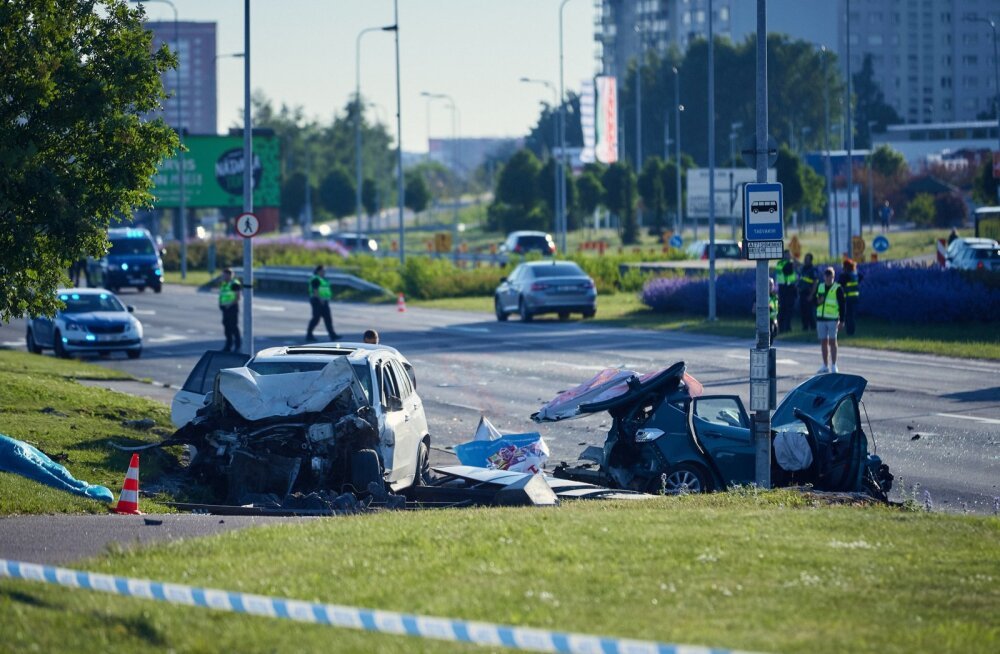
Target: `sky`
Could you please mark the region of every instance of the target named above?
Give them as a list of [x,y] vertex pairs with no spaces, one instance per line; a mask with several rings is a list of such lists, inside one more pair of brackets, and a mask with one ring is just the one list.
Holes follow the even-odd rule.
[[[458,110],[461,137],[516,137],[526,135],[538,118],[541,101],[553,103],[553,92],[541,85],[519,82],[522,77],[545,79],[559,88],[559,0],[399,0],[402,142],[404,151],[426,152],[428,131],[435,139],[452,136],[451,113],[445,100],[426,101],[421,92],[451,95]],[[276,105],[302,106],[307,116],[328,123],[335,111],[342,111],[354,94],[356,37],[362,29],[393,24],[393,0],[251,0],[251,88],[263,91]],[[364,34],[361,44],[361,96],[375,104],[368,117],[387,123],[391,135],[396,133],[395,59],[393,33],[377,31]],[[593,0],[569,0],[564,9],[564,75],[566,92],[579,91],[580,81],[593,75],[597,68]],[[180,21],[216,21],[218,54],[243,52],[244,2],[237,0],[173,0]],[[221,57],[218,61],[218,128],[221,132],[242,123],[243,89],[243,60]],[[149,21],[173,21],[173,13],[167,4],[149,1],[145,6]]]

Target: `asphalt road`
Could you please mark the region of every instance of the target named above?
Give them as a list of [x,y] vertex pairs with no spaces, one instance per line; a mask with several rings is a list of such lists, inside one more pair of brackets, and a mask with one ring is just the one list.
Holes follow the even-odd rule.
[[[489,314],[412,308],[400,314],[394,305],[334,304],[333,313],[336,329],[347,340],[359,340],[364,329],[377,328],[384,342],[399,349],[414,364],[434,443],[433,464],[448,464],[456,460],[441,448],[469,440],[482,414],[504,432],[541,431],[552,453],[550,464],[574,460],[586,445],[602,445],[610,419],[606,414],[552,425],[535,425],[528,417],[558,392],[578,384],[605,367],[626,367],[643,373],[681,360],[710,393],[737,394],[748,404],[749,351],[753,338],[736,339],[601,326],[588,322],[539,319],[524,325],[515,318],[500,324]],[[1000,488],[1000,363],[844,348],[839,357],[840,371],[862,375],[870,381],[863,402],[877,450],[896,476],[895,500],[919,483],[919,502],[928,491],[936,509],[992,513]],[[93,361],[178,388],[201,353],[223,345],[221,321],[214,293],[178,286],[167,286],[162,294],[122,292],[123,301],[136,307],[135,314],[145,326],[145,349],[141,359],[132,361],[119,354]],[[302,342],[310,310],[305,298],[255,297],[255,348]],[[778,398],[814,373],[820,363],[818,346],[778,343]],[[24,349],[24,322],[16,321],[0,328],[0,346]]]

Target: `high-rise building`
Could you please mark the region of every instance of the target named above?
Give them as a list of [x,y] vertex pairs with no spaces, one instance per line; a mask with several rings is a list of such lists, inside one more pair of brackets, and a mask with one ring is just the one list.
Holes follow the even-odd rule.
[[178,71],[180,80],[180,118],[187,133],[200,134],[217,134],[216,45],[216,22],[180,22],[176,24],[178,45],[175,41],[175,23],[171,21],[146,22],[146,27],[153,32],[153,47],[158,48],[164,43],[178,55],[179,69],[166,71],[163,75],[163,85],[169,96],[163,103],[162,117],[170,126],[177,128],[178,116],[177,95]]

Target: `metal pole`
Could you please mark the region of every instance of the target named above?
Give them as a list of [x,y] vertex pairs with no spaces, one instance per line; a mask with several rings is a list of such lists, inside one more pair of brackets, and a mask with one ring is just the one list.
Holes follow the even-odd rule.
[[874,221],[873,198],[873,185],[872,162],[872,156],[870,152],[867,158],[867,174],[868,196],[870,233],[874,233]]
[[398,0],[394,0],[394,24],[389,28],[382,28],[394,32],[395,50],[396,80],[397,112],[397,172],[398,182],[397,191],[398,195],[399,231],[399,249],[400,263],[405,263],[405,254],[404,203],[404,184],[402,154],[401,100],[400,79],[399,47]]
[[709,277],[708,320],[713,321],[717,320],[716,307],[715,233],[715,120],[714,39],[714,22],[712,0],[708,1],[708,130],[709,182]]
[[[251,60],[250,15],[250,0],[244,0],[245,13],[244,28],[244,113],[243,138],[244,142],[243,153],[243,212],[248,213],[253,212],[253,174],[251,91],[250,64]],[[245,352],[251,355],[255,352],[253,326],[253,238],[245,238],[243,248],[244,338]]]
[[835,221],[836,203],[830,199],[833,192],[832,163],[830,153],[830,118],[829,89],[827,63],[827,52],[825,46],[821,46],[823,65],[824,95],[824,120],[825,124],[824,135],[825,161],[827,220],[829,242],[833,243],[833,228]]
[[642,111],[641,107],[642,89],[642,71],[644,55],[644,32],[639,24],[635,28],[638,35],[639,47],[639,53],[637,59],[636,80],[636,160],[635,170],[637,175],[640,173],[643,165],[642,150]]
[[566,214],[565,169],[568,164],[566,154],[565,113],[564,66],[563,37],[563,9],[570,0],[562,0],[559,10],[559,79],[560,145],[560,160],[558,168],[558,195],[560,199],[560,206],[557,218],[557,225],[560,251],[565,255],[566,251]]
[[851,106],[852,84],[851,76],[850,11],[851,4],[850,0],[846,0],[846,58],[845,62],[847,82],[846,91],[846,119],[845,123],[847,154],[847,233],[846,242],[847,256],[853,256],[853,158],[852,154],[853,146],[853,126],[851,120]]
[[[758,183],[767,183],[768,150],[767,58],[766,0],[757,0],[756,69],[756,179]],[[755,480],[758,487],[767,489],[771,486],[770,470],[771,454],[771,410],[756,410],[753,417],[755,452]],[[755,318],[756,336],[756,350],[770,351],[770,342],[768,290],[768,260],[757,260],[755,280],[756,314]],[[773,373],[769,365],[768,376],[769,386],[774,384]]]
[[673,71],[675,79],[675,136],[676,168],[676,200],[677,222],[677,230],[679,235],[683,230],[682,204],[681,191],[681,144],[680,115],[683,108],[680,104],[679,99],[679,68],[673,67]]
[[172,3],[168,2],[174,12],[174,30],[175,40],[178,56],[178,66],[176,70],[177,78],[177,110],[178,132],[180,145],[179,156],[180,175],[179,180],[179,206],[181,237],[181,278],[186,280],[187,266],[187,249],[186,245],[187,237],[186,197],[185,182],[184,131],[182,116],[182,85],[180,71],[183,59],[180,55],[179,28],[178,12]]
[[990,26],[993,38],[994,60],[995,88],[994,104],[997,117],[997,125],[998,151],[1000,151],[1000,56],[998,56],[998,48],[996,23],[994,20],[978,16],[966,16],[965,20],[972,22],[983,22]]

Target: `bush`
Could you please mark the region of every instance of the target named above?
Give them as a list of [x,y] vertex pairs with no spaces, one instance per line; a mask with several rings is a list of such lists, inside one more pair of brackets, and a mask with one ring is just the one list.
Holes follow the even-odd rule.
[[935,211],[934,200],[932,196],[925,193],[920,193],[908,204],[906,212],[907,219],[922,227],[929,227],[933,225],[935,220]]

